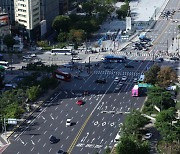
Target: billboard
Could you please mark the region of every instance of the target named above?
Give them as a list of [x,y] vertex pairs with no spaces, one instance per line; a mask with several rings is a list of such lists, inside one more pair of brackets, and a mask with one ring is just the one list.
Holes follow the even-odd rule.
[[8,14],[0,14],[0,27],[3,26],[9,25],[8,24]]

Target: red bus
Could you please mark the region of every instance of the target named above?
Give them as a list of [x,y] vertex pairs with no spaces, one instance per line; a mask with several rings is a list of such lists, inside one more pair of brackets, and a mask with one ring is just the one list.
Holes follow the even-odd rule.
[[70,81],[71,79],[71,74],[67,72],[59,71],[61,70],[57,70],[53,72],[53,76],[57,79],[59,80]]

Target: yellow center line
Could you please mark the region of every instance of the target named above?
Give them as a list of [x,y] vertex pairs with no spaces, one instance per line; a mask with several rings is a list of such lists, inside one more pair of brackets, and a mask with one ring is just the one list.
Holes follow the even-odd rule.
[[87,118],[82,126],[79,131],[72,143],[67,152],[69,154],[71,153],[80,136],[86,125],[90,118],[91,118],[92,114],[90,114]]

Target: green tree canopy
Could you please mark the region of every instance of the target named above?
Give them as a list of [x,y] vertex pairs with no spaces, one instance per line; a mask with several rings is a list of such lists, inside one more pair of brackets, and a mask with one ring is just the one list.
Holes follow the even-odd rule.
[[162,111],[157,115],[155,125],[156,127],[160,132],[164,140],[168,141],[169,142],[173,142],[174,140],[178,140],[180,136],[179,122],[178,122],[175,124],[171,123],[174,121],[176,121],[175,115],[176,117],[176,112],[175,108],[171,107],[173,108],[169,108],[168,110],[164,110]]
[[3,42],[7,47],[8,49],[12,48],[15,43],[15,41],[13,37],[9,34],[5,36],[3,40]]
[[177,82],[177,75],[175,71],[170,67],[166,66],[168,67],[165,67],[161,68],[161,69],[158,73],[157,75],[158,85],[162,87],[166,87],[170,85],[170,84],[175,82],[176,80]]
[[41,90],[40,86],[33,86],[28,89],[26,91],[28,98],[30,101],[35,101],[40,94]]
[[138,134],[140,129],[144,127],[145,125],[149,123],[149,119],[145,118],[141,113],[141,112],[134,110],[134,111],[127,115],[127,116],[124,122],[122,127],[123,131],[123,133],[128,134]]
[[159,70],[160,72],[160,67],[159,66],[155,64],[156,65],[154,65],[146,72],[145,73],[145,77],[144,81],[145,83],[149,83],[154,85],[157,81],[157,77]]
[[53,22],[52,25],[53,29],[55,29],[58,33],[61,32],[68,32],[71,25],[71,21],[69,17],[70,16],[59,15],[61,16],[56,16],[56,17]]
[[74,29],[70,30],[70,33],[68,35],[68,37],[70,42],[74,42],[75,44],[79,44],[83,41],[85,40],[85,34],[84,30],[80,29],[74,30],[76,29]]

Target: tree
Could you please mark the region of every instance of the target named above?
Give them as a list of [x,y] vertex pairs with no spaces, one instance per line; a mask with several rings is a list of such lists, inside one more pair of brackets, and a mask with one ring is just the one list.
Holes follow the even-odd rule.
[[56,17],[53,21],[52,25],[53,29],[55,29],[58,33],[61,32],[68,32],[71,25],[71,21],[69,17],[68,16],[60,15],[61,16],[56,16]]
[[104,154],[110,154],[111,152],[111,151],[110,147],[106,147]]
[[66,42],[67,40],[67,33],[65,32],[60,32],[57,39],[58,39],[59,42]]
[[88,2],[83,3],[82,8],[88,15],[92,15],[91,14],[94,9],[94,4],[92,2],[86,1]]
[[68,39],[69,37],[69,41],[71,41],[75,43],[76,44],[80,44],[84,39],[85,41],[85,34],[84,30],[80,29],[74,30],[76,29],[72,29],[71,31],[70,29],[70,32],[68,36],[69,36]]
[[160,67],[159,66],[155,64],[156,65],[154,65],[146,72],[145,73],[145,77],[144,82],[146,83],[155,84],[157,81],[157,77],[159,70],[160,72]]
[[177,140],[179,137],[179,128],[177,126],[178,122],[177,124],[171,124],[173,123],[171,122],[176,120],[175,115],[176,117],[176,112],[175,108],[171,107],[173,108],[169,108],[168,110],[164,110],[159,113],[156,117],[156,121],[155,124],[156,128],[160,131],[160,133],[165,141],[172,142],[175,140]]
[[123,124],[122,129],[124,134],[138,134],[140,129],[144,127],[145,125],[149,123],[149,120],[143,116],[140,112],[135,110],[136,111],[133,111],[129,114],[127,116]]
[[138,153],[137,149],[137,145],[134,140],[133,140],[131,136],[127,137],[129,136],[125,136],[121,137],[121,139],[116,148],[116,154],[133,154]]
[[170,85],[172,83],[176,81],[177,81],[177,75],[175,71],[170,67],[165,67],[161,68],[161,69],[158,73],[157,75],[158,85],[162,87],[166,87]]
[[3,43],[7,46],[8,50],[12,48],[14,47],[12,46],[16,43],[15,42],[14,38],[10,35],[9,34],[5,36],[3,40]]
[[174,107],[175,106],[175,102],[174,101],[171,97],[171,93],[162,88],[158,87],[159,86],[155,86],[148,89],[148,99],[145,104],[147,106],[152,106],[150,105],[154,106],[155,105],[161,109],[167,109],[171,107]]
[[34,101],[39,95],[41,91],[41,90],[40,86],[33,86],[28,89],[26,91],[28,98],[30,101]]

